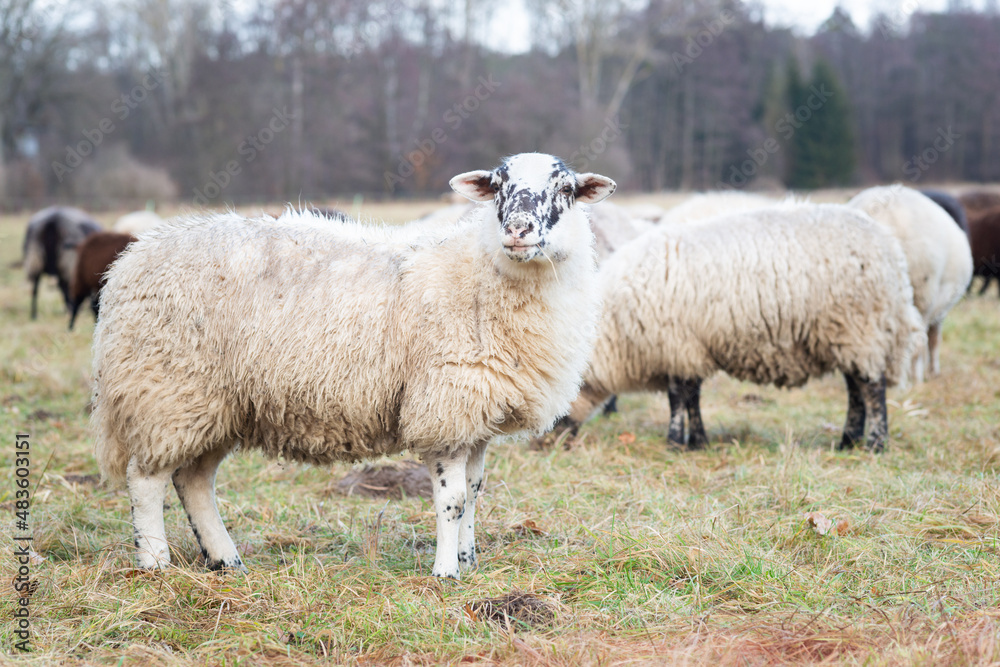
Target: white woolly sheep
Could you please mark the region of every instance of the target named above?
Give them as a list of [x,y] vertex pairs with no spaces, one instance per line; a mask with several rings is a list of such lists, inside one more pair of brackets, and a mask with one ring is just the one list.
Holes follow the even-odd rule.
[[25,273],[32,284],[31,319],[36,319],[38,287],[42,274],[55,276],[68,309],[71,300],[69,289],[76,261],[76,248],[89,235],[102,230],[100,225],[80,209],[54,206],[39,211],[29,219],[23,247]]
[[741,380],[792,388],[836,369],[845,375],[849,394],[848,415],[840,447],[852,447],[864,438],[866,416],[871,428],[867,444],[874,452],[883,449],[888,435],[884,388],[900,380],[923,337],[920,317],[913,305],[905,258],[897,240],[862,212],[843,206],[788,203],[765,209],[720,217],[695,225],[675,225],[651,231],[617,252],[599,271],[604,301],[599,334],[581,394],[563,423],[574,429],[611,393],[667,389],[671,408],[669,441],[684,444],[684,409],[690,422],[689,448],[701,447],[708,441],[700,417],[699,396],[701,380],[721,370]]
[[475,565],[474,514],[487,445],[496,436],[540,432],[570,408],[594,339],[599,308],[592,234],[576,202],[598,202],[616,189],[613,180],[594,174],[575,174],[556,157],[538,154],[510,156],[494,171],[473,171],[451,179],[454,190],[484,205],[450,229],[425,237],[403,228],[374,228],[351,222],[334,225],[307,212],[285,214],[281,219],[247,219],[231,214],[171,221],[132,244],[109,271],[94,343],[96,455],[105,478],[126,480],[131,500],[138,564],[149,569],[170,563],[162,514],[167,483],[172,479],[209,568],[244,568],[215,506],[214,482],[217,465],[236,447],[314,464],[365,459],[408,450],[421,456],[432,474],[438,537],[433,575],[458,578],[461,568]]
[[702,221],[726,214],[750,211],[775,205],[777,201],[763,195],[738,191],[723,190],[700,193],[692,196],[680,204],[668,210],[660,220],[660,224],[683,224]]
[[906,256],[915,305],[922,317],[927,335],[927,345],[914,356],[912,374],[915,381],[922,381],[928,358],[930,374],[937,374],[940,370],[940,351],[941,325],[947,313],[962,297],[972,279],[973,261],[968,238],[944,209],[921,192],[899,185],[874,187],[863,191],[850,200],[849,206],[863,211],[888,228],[899,240]]
[[137,236],[155,228],[164,222],[163,218],[154,212],[146,210],[142,210],[129,213],[122,216],[116,221],[112,227],[112,231],[119,233]]

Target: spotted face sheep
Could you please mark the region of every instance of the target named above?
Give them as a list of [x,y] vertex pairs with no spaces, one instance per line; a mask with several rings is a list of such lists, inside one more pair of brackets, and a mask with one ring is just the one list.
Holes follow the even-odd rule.
[[136,240],[133,235],[111,232],[98,232],[87,237],[78,248],[76,265],[70,287],[70,311],[69,330],[72,331],[78,311],[83,302],[89,297],[91,301],[91,307],[96,320],[99,314],[99,301],[105,273],[118,256],[128,245]]
[[433,575],[458,578],[461,569],[475,566],[475,504],[482,480],[487,444],[497,436],[534,433],[549,428],[575,397],[594,338],[599,307],[592,233],[578,204],[599,201],[616,189],[613,180],[594,174],[575,174],[553,155],[523,154],[507,158],[497,169],[464,173],[451,179],[452,188],[481,205],[455,225],[434,231],[371,227],[348,221],[334,226],[308,212],[290,212],[278,219],[245,219],[234,214],[188,218],[167,223],[130,246],[108,273],[94,345],[96,455],[105,477],[128,482],[139,566],[154,569],[170,563],[162,511],[167,483],[172,479],[209,568],[244,568],[215,506],[214,481],[218,465],[235,447],[314,464],[360,460],[409,450],[423,458],[432,476],[438,537]]
[[657,390],[667,391],[671,408],[668,440],[684,445],[684,412],[690,423],[689,449],[703,446],[708,441],[700,415],[700,386],[703,379],[721,370],[740,380],[786,387],[803,386],[809,379],[836,370],[845,375],[849,395],[847,419],[840,447],[851,447],[864,440],[866,422],[870,427],[866,446],[875,452],[883,449],[888,437],[885,389],[905,376],[912,355],[924,339],[922,321],[913,304],[905,257],[896,238],[865,214],[841,205],[782,204],[771,208],[719,217],[693,225],[675,225],[651,231],[618,251],[600,270],[604,301],[599,334],[581,393],[563,424],[574,429],[612,393]]
[[70,303],[69,287],[76,261],[77,246],[89,235],[101,230],[100,225],[79,209],[64,207],[50,207],[36,213],[30,218],[23,247],[25,269],[28,280],[32,283],[31,318],[36,320],[38,289],[42,274],[55,276],[67,307]]

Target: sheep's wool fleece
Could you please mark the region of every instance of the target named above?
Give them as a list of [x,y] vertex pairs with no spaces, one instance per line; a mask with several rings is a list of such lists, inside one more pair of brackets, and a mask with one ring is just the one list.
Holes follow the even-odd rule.
[[675,226],[653,230],[621,249],[600,270],[605,306],[586,384],[611,392],[636,391],[660,386],[663,376],[705,378],[720,370],[742,380],[781,386],[800,386],[812,377],[837,369],[876,379],[885,374],[890,384],[899,382],[924,335],[919,315],[914,309],[904,256],[897,240],[864,214],[840,205],[789,204],[721,217],[692,226]]
[[914,293],[914,303],[927,325],[939,323],[964,294],[972,278],[973,264],[968,238],[946,211],[920,192],[901,186],[881,186],[865,190],[853,198],[848,205],[864,211],[877,221],[886,225],[899,240],[907,259],[909,274]]
[[598,308],[593,240],[582,215],[576,261],[519,265],[516,279],[502,269],[493,223],[473,214],[443,232],[332,222],[305,212],[290,212],[279,218],[245,219],[234,214],[169,221],[131,245],[109,272],[94,342],[94,421],[97,458],[106,477],[121,481],[130,457],[150,471],[178,465],[228,441],[275,456],[315,463],[360,459],[407,450],[448,453],[500,435],[545,431],[575,398],[596,331]]

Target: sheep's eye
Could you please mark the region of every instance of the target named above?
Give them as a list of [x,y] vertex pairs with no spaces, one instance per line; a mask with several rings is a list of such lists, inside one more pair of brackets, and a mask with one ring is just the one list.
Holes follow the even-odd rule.
[[491,188],[494,193],[498,192],[500,188],[500,184],[496,182],[492,182],[491,184]]
[[574,193],[574,189],[571,185],[566,185],[561,189],[561,193],[568,196],[573,194]]

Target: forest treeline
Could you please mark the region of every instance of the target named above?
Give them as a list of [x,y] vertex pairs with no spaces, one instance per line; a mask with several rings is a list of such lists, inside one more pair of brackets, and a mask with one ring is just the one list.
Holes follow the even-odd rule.
[[578,169],[612,174],[623,187],[641,190],[782,187],[801,189],[880,182],[1000,181],[1000,15],[956,6],[941,14],[899,9],[858,27],[839,9],[811,36],[765,25],[754,5],[726,0],[526,0],[533,48],[515,56],[487,46],[505,40],[505,10],[483,0],[447,3],[430,0],[263,0],[235,5],[204,0],[107,0],[83,4],[21,0],[0,0],[0,200],[6,208],[34,207],[58,199],[96,208],[165,198],[214,205],[230,202],[319,199],[333,195],[412,196],[441,193],[454,173],[491,166],[504,154],[536,150],[562,155]]

